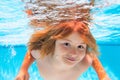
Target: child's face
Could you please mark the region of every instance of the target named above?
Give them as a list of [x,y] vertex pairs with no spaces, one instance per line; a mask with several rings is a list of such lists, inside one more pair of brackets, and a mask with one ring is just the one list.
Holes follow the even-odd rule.
[[55,47],[55,49],[53,57],[58,63],[63,64],[69,66],[73,66],[80,62],[85,56],[86,52],[86,48],[87,46],[84,42],[80,36],[77,32],[73,32],[73,33],[69,35],[69,36],[62,39],[60,39],[56,40]]

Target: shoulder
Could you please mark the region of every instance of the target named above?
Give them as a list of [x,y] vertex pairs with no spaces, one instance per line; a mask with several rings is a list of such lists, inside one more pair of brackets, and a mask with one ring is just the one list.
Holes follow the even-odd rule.
[[39,59],[40,59],[40,51],[38,50],[33,50],[32,49],[31,54],[36,60]]

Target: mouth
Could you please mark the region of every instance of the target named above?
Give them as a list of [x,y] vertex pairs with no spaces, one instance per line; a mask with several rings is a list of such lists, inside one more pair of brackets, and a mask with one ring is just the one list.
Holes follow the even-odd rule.
[[67,60],[72,61],[76,61],[76,59],[71,57],[66,57]]
[[76,62],[77,60],[75,58],[69,57],[64,57],[65,61],[66,62],[72,64]]

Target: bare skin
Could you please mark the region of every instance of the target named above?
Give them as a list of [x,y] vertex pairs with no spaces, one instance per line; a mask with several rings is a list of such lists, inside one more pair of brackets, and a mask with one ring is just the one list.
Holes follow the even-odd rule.
[[[22,66],[20,72],[16,78],[16,80],[27,80],[29,79],[29,75],[27,71],[28,68],[33,61],[36,60],[37,64],[40,74],[44,79],[45,80],[77,80],[77,79],[83,72],[87,70],[89,66],[91,66],[93,61],[93,57],[89,54],[91,53],[86,53],[86,45],[82,39],[80,38],[78,33],[75,32],[73,33],[69,36],[63,39],[58,40],[56,41],[54,55],[49,55],[45,56],[42,60],[40,57],[40,52],[37,50],[32,50],[30,55],[30,52],[29,52],[26,54],[30,57],[26,57],[26,60],[28,61],[24,61],[23,64],[25,66]],[[106,79],[99,79],[102,80],[109,80],[108,78]],[[73,77],[70,77],[71,76]]]
[[[92,58],[87,54],[86,53],[86,45],[80,37],[79,39],[79,34],[75,33],[72,34],[64,39],[58,40],[56,42],[55,52],[53,56],[49,55],[44,58],[45,59],[41,59],[37,56],[41,56],[40,55],[39,51],[32,51],[31,53],[36,60],[39,71],[41,75],[44,79],[45,80],[77,80],[77,79],[92,63]],[[73,77],[70,77],[71,76]]]
[[[61,64],[57,65],[59,64],[55,65],[55,64],[51,62],[50,56],[46,56],[43,60],[38,59],[40,58],[36,59],[37,64],[40,74],[44,79],[45,80],[59,80],[63,79],[70,80],[77,80],[78,77],[92,64],[92,58],[88,55],[86,55],[82,61],[80,63],[73,67],[69,68],[67,66],[66,70],[65,67],[61,68]],[[33,56],[37,57],[39,53],[37,52],[39,51],[32,51],[32,54],[35,54]],[[73,77],[70,77],[71,76]]]

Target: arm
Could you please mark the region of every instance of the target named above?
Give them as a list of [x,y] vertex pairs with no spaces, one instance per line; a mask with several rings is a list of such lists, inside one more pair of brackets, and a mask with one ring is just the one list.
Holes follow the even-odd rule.
[[26,54],[21,67],[19,72],[15,80],[29,80],[29,76],[28,71],[29,66],[33,63],[35,59],[33,58],[29,50]]
[[27,70],[28,71],[29,66],[33,63],[35,59],[32,57],[34,56],[32,56],[30,51],[28,51],[27,54],[26,54],[23,62],[20,70]]
[[102,65],[96,56],[94,56],[92,65],[95,70],[96,71],[99,78],[99,80],[110,80],[110,79],[104,69]]

